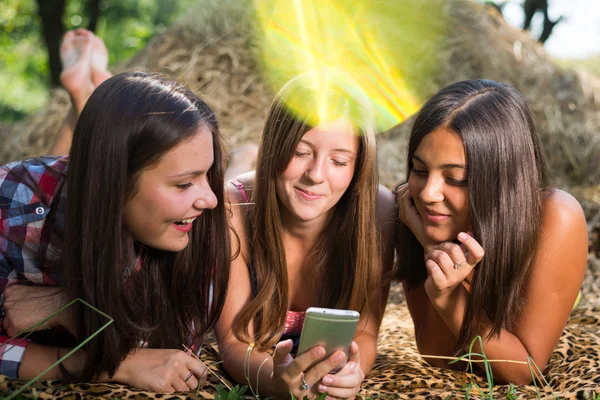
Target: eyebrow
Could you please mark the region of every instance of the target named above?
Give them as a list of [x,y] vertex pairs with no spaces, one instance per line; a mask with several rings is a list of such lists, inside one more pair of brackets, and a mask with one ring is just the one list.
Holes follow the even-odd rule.
[[[446,169],[457,168],[467,169],[467,166],[464,164],[446,163],[448,164],[443,164],[439,167],[442,169]],[[427,164],[421,159],[421,158],[414,154],[413,155],[412,157],[421,163],[425,165]]]
[[[356,152],[353,151],[348,149],[340,148],[335,149],[331,150],[331,152],[341,152],[348,153],[348,154],[356,156]],[[310,142],[304,139],[301,139],[300,142],[308,145],[312,148],[316,148],[316,146]]]
[[207,173],[205,172],[207,171],[198,170],[196,171],[190,171],[179,174],[167,176],[169,177],[167,178],[176,179],[187,177],[199,176]]

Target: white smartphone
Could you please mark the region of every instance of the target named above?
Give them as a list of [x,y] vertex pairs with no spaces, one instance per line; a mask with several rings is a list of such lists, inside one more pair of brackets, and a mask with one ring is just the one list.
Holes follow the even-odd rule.
[[327,358],[337,350],[343,351],[348,359],[349,349],[355,335],[360,316],[357,311],[312,307],[307,309],[297,353],[299,355],[309,350],[318,345],[324,346],[326,353],[323,359]]

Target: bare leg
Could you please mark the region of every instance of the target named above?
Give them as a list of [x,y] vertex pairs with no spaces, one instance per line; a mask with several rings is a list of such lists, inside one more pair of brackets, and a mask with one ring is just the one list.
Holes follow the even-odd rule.
[[258,152],[258,146],[253,143],[246,143],[248,144],[241,145],[231,150],[229,154],[227,168],[225,174],[225,180],[227,181],[237,176],[255,169]]
[[63,38],[63,42],[61,46],[61,58],[63,65],[63,71],[60,78],[63,85],[71,97],[72,107],[62,125],[58,136],[49,154],[63,155],[69,153],[73,133],[77,119],[87,100],[97,85],[111,76],[107,69],[108,55],[104,42],[91,32],[84,29],[66,32]]

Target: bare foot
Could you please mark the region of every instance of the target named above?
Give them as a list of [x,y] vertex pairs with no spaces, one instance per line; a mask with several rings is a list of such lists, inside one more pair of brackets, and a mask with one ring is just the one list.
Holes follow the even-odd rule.
[[63,86],[69,93],[76,109],[79,114],[95,87],[92,81],[91,74],[92,39],[94,34],[84,29],[76,29],[78,30],[68,32],[64,35],[60,51],[63,68],[60,79]]
[[258,152],[258,146],[253,143],[246,143],[248,144],[241,145],[234,148],[229,152],[228,163],[225,175],[226,180],[232,179],[241,174],[251,171],[255,169]]
[[102,39],[95,35],[93,35],[92,42],[91,71],[92,82],[96,87],[106,80],[113,75],[107,70],[108,62],[108,51]]

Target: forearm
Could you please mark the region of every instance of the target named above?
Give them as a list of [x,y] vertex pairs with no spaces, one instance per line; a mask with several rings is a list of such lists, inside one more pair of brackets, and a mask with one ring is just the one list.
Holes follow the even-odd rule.
[[276,393],[272,393],[270,382],[272,377],[273,367],[273,361],[271,356],[265,352],[259,352],[255,347],[247,360],[247,354],[249,345],[241,342],[220,345],[221,351],[220,355],[223,362],[223,367],[236,382],[242,385],[249,385],[255,392],[261,396],[276,396]]
[[[19,378],[24,379],[32,379],[36,377],[53,364],[61,357],[70,351],[70,349],[44,346],[32,343],[31,342],[27,347],[23,355],[19,369]],[[63,364],[66,370],[74,374],[78,374],[83,368],[85,361],[85,355],[83,351],[77,351],[66,359]],[[65,378],[63,375],[59,366],[55,366],[40,378],[44,380],[55,380]]]
[[364,332],[355,338],[355,342],[358,344],[360,352],[360,365],[365,375],[369,373],[373,366],[376,358],[377,352],[377,337],[370,333]]
[[[484,324],[484,328],[476,334],[481,337],[486,358],[490,360],[500,360],[517,361],[517,363],[502,361],[490,363],[496,381],[518,384],[529,384],[532,380],[531,372],[527,363],[528,351],[518,337],[506,330],[502,330],[499,336],[488,338],[490,330],[490,324]],[[461,284],[448,298],[442,301],[434,302],[434,306],[451,332],[455,341],[458,336],[464,319],[464,312],[468,297],[468,292]],[[534,360],[540,369],[544,370],[547,360]],[[473,352],[483,353],[477,339],[473,347]],[[477,363],[478,366],[483,367],[483,363]],[[469,349],[463,349],[466,354]]]

